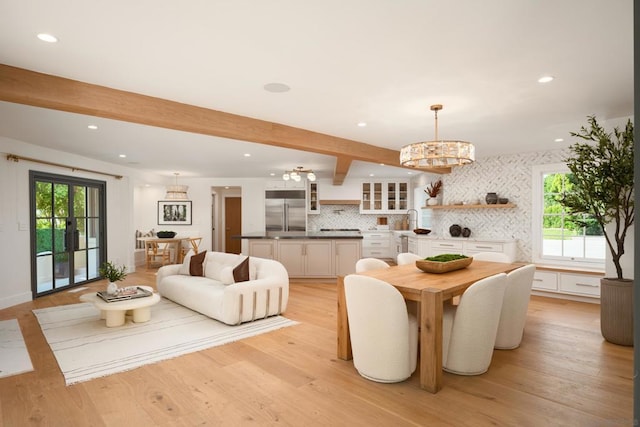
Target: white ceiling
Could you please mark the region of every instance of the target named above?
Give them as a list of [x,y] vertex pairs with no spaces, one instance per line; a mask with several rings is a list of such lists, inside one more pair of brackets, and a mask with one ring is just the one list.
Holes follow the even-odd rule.
[[[0,63],[87,82],[293,126],[397,150],[409,143],[434,138],[434,120],[430,104],[445,104],[439,115],[439,137],[474,142],[478,159],[499,154],[563,148],[572,142],[569,132],[578,130],[593,113],[605,124],[633,115],[633,0],[448,0],[269,0],[191,0],[29,1],[0,0]],[[175,170],[186,176],[237,176],[260,177],[298,166],[316,169],[320,178],[333,176],[334,157],[0,102],[0,135],[106,161],[126,164],[170,176]],[[407,169],[355,162],[347,176],[406,176]],[[286,83],[292,89],[285,93],[268,93],[262,86],[272,82]],[[59,37],[57,44],[43,43],[35,37],[43,31]],[[556,79],[547,85],[536,82],[544,74]],[[98,131],[88,131],[87,124],[98,124]]]

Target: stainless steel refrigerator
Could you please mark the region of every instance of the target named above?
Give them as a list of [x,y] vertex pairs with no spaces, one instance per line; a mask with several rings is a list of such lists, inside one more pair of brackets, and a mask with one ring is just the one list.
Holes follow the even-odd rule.
[[266,209],[266,231],[306,231],[306,196],[304,190],[267,190],[266,195],[265,207]]

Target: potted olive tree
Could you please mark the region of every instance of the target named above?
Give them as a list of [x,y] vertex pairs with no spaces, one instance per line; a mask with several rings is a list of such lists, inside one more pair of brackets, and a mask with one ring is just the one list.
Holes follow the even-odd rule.
[[634,144],[633,125],[630,119],[623,130],[615,127],[613,134],[607,133],[593,115],[588,118],[589,127],[581,127],[579,132],[570,134],[587,141],[583,143],[576,143],[570,147],[573,156],[565,160],[572,174],[572,191],[564,195],[559,202],[574,216],[586,215],[594,219],[603,232],[617,276],[601,279],[601,331],[604,338],[610,342],[623,345],[633,345],[633,278],[625,277],[620,260],[625,251],[625,241],[630,228],[634,221]]

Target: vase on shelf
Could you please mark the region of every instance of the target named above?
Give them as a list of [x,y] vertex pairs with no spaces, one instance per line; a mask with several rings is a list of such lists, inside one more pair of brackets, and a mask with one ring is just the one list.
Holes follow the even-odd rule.
[[451,236],[454,237],[458,237],[461,235],[462,229],[458,224],[454,224],[450,226],[449,231]]
[[487,204],[497,204],[498,198],[497,193],[493,192],[490,192],[486,194],[485,200]]
[[433,206],[438,204],[438,202],[437,198],[429,198],[427,201],[427,205],[429,206]]

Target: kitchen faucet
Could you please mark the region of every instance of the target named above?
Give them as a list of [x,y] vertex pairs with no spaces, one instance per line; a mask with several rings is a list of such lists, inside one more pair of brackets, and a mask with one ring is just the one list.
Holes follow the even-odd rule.
[[[413,230],[417,228],[418,211],[415,209],[410,209],[407,211],[408,225],[410,230]],[[415,216],[412,220],[412,216],[411,213],[414,212]]]

